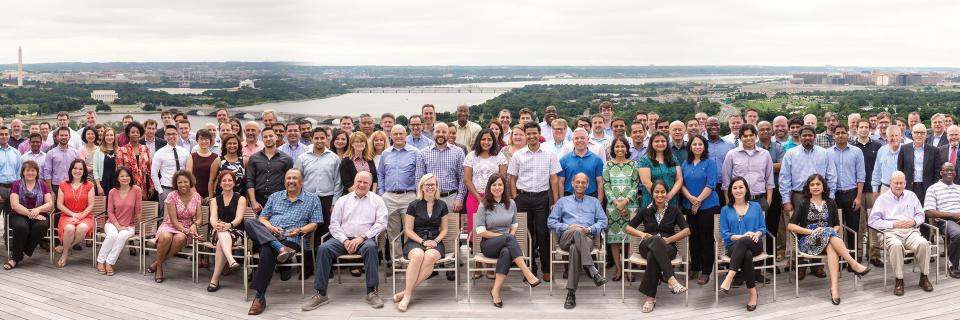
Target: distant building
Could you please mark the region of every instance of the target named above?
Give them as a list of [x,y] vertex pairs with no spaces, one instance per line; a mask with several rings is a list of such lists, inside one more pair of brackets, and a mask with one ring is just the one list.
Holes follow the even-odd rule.
[[823,84],[825,79],[827,78],[827,73],[800,73],[798,74],[793,74],[793,78],[797,78],[802,79],[804,84]]
[[890,77],[889,75],[883,74],[875,73],[874,78],[874,84],[878,86],[888,86],[891,84]]
[[240,81],[238,87],[241,88],[251,88],[251,89],[255,88],[255,84],[253,80],[247,79]]
[[111,103],[118,99],[118,93],[114,90],[94,90],[91,94],[92,99],[101,101],[105,103]]

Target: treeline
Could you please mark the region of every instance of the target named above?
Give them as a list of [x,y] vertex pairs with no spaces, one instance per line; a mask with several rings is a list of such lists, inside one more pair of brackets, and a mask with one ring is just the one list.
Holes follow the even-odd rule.
[[[808,92],[795,94],[794,96],[816,101],[802,109],[792,111],[793,114],[800,115],[810,113],[822,117],[823,113],[830,111],[836,112],[842,120],[852,113],[858,113],[862,115],[878,113],[882,111],[890,112],[896,116],[906,118],[908,113],[915,111],[919,112],[922,120],[929,125],[930,118],[936,113],[960,115],[960,92],[941,90],[931,87],[916,90],[900,89],[867,90],[857,91]],[[780,114],[786,114],[786,111],[768,110],[760,110],[761,118],[767,118]],[[770,99],[772,98],[752,96],[741,101]],[[788,96],[781,93],[774,98]]]
[[55,113],[61,111],[72,111],[79,110],[84,105],[96,104],[98,102],[90,98],[90,91],[68,85],[58,85],[45,88],[0,88],[0,116],[5,117]]

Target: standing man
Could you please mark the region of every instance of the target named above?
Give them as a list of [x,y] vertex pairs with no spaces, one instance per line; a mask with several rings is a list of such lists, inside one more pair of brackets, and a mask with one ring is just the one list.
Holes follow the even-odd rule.
[[[380,125],[382,130],[386,132],[389,132],[396,123],[396,119],[394,115],[391,113],[382,113],[381,118]],[[390,143],[389,139],[387,142]]]
[[182,120],[177,122],[178,136],[177,145],[189,151],[194,149],[193,148],[199,144],[195,140],[191,135],[191,126],[188,120]]
[[[864,160],[865,174],[864,189],[860,197],[860,208],[859,229],[855,229],[861,237],[867,237],[867,222],[868,210],[873,207],[873,199],[872,178],[878,152],[881,148],[881,144],[870,138],[871,129],[869,119],[862,119],[857,122],[857,134],[856,138],[851,140],[851,144],[861,150]],[[857,241],[860,252],[864,252],[863,242],[858,239]],[[870,237],[870,242],[874,239]]]
[[[170,192],[175,190],[175,185],[172,179],[176,172],[187,169],[186,163],[190,156],[190,152],[177,144],[178,135],[178,131],[175,126],[171,125],[164,128],[164,137],[166,145],[157,150],[152,156],[151,173],[151,177],[153,184],[162,206],[162,202]],[[163,216],[162,209],[159,215]],[[48,152],[48,159],[51,157]]]
[[646,151],[648,142],[646,138],[645,122],[636,121],[631,124],[630,139],[631,143],[630,150],[630,159],[639,162],[642,157],[646,155]]
[[[542,135],[545,140],[549,140],[553,138],[553,122],[558,119],[556,106],[551,105],[546,107],[545,111],[544,120],[539,123],[541,130]],[[571,134],[568,130],[564,130],[564,140],[571,140]],[[504,136],[507,137],[506,133]]]
[[85,113],[85,126],[92,127],[96,126],[97,124],[97,117],[96,110],[94,109],[87,109]]
[[603,170],[604,162],[596,155],[587,149],[588,133],[581,129],[576,129],[573,134],[573,143],[574,147],[573,152],[568,153],[560,158],[561,171],[557,175],[561,184],[564,188],[564,195],[568,195],[573,194],[574,190],[573,184],[574,176],[582,173],[588,177],[589,184],[586,190],[586,194],[599,199],[604,199],[603,188],[604,183],[603,176]]
[[[941,164],[945,162],[949,162],[954,165],[955,168],[960,166],[958,163],[960,152],[960,127],[952,126],[946,129],[946,134],[948,142],[946,145],[939,147],[938,156],[936,163]],[[954,184],[960,184],[960,176],[954,174]]]
[[[825,149],[814,144],[816,133],[814,128],[810,126],[804,126],[800,131],[801,148],[795,148],[786,152],[781,168],[780,183],[780,190],[783,201],[783,211],[789,218],[793,213],[793,203],[798,203],[802,201],[802,193],[807,179],[814,174],[823,174],[829,186],[837,186],[836,168],[834,162],[830,160],[830,153]],[[835,190],[830,189],[829,198],[835,198],[834,194]]]
[[519,113],[518,124],[522,126],[533,121],[534,114],[533,111],[528,108],[525,107],[520,109]]
[[309,120],[305,119],[301,119],[299,123],[300,127],[301,137],[300,142],[305,145],[310,145],[312,142],[312,137],[313,133],[312,128],[312,124]]
[[[528,222],[528,228],[532,241],[531,271],[535,274],[540,266],[544,272],[543,277],[544,281],[553,281],[549,273],[550,263],[549,251],[550,247],[547,226],[547,218],[549,214],[551,200],[559,199],[560,189],[557,174],[562,170],[556,155],[541,148],[539,140],[540,136],[539,127],[536,123],[528,123],[522,126],[527,138],[527,147],[515,152],[508,166],[508,173],[511,177],[511,186],[518,212],[527,212],[529,217]],[[540,264],[536,263],[538,256]]]
[[141,144],[144,144],[150,151],[151,155],[161,148],[166,145],[166,141],[164,135],[164,130],[160,130],[161,135],[157,135],[158,127],[157,129],[158,124],[155,120],[151,119],[147,119],[144,123],[145,129],[143,138],[141,138]]
[[[917,124],[920,123],[920,116],[919,112],[915,111],[908,113],[907,121],[907,125],[910,130],[907,134],[907,138],[914,140],[913,136],[911,131],[912,131],[913,127]],[[920,200],[923,201],[923,199]]]
[[318,127],[312,131],[313,138],[312,149],[299,155],[294,164],[294,168],[303,174],[304,178],[302,190],[306,193],[315,195],[319,198],[323,216],[323,221],[319,226],[315,235],[319,237],[327,233],[330,219],[332,205],[342,191],[339,169],[341,159],[333,151],[326,147],[328,138],[326,130]]
[[686,133],[684,137],[684,141],[688,143],[694,136],[704,136],[705,134],[704,128],[700,125],[699,121],[695,118],[688,118],[686,122]]
[[[257,137],[261,134],[259,125],[254,121],[249,121],[244,126],[243,131],[244,139],[241,152],[245,163],[248,163],[252,155],[262,150],[265,146],[263,142],[259,141]],[[272,128],[270,128],[271,132]]]
[[786,144],[790,140],[789,129],[789,122],[786,117],[781,115],[782,116],[776,116],[773,120],[773,130],[776,141],[782,145]]
[[229,123],[229,118],[228,111],[224,108],[217,108],[215,112],[215,114],[218,124],[227,123]]
[[681,163],[686,162],[687,154],[687,148],[685,138],[685,131],[686,127],[682,121],[677,120],[671,123],[669,129],[669,137],[670,135],[669,147],[675,159]]
[[276,123],[277,125],[278,121],[277,116],[274,110],[270,109],[269,109],[262,111],[261,116],[265,128],[273,128]]
[[940,148],[941,147],[948,144],[947,140],[944,134],[945,127],[947,128],[944,124],[944,116],[940,114],[935,114],[931,119],[932,128],[933,130],[929,136],[928,134],[926,143],[932,146]]
[[604,121],[605,134],[609,136],[613,135],[612,127],[612,120],[614,116],[613,105],[610,101],[602,101],[599,106],[599,114],[603,117]]
[[509,145],[509,140],[511,129],[512,117],[510,111],[507,109],[500,109],[497,120],[500,124],[502,128],[502,133],[503,141],[501,141],[501,145]]
[[615,156],[610,152],[610,148],[614,141],[618,138],[626,138],[626,124],[625,119],[619,117],[615,117],[610,123],[612,130],[613,136],[609,139],[602,145],[602,149],[600,154],[605,155],[602,159],[611,159]]
[[457,133],[454,143],[466,146],[467,152],[472,151],[472,148],[477,135],[483,128],[478,124],[469,120],[470,113],[468,105],[459,105],[457,108],[457,121],[452,124]]
[[923,207],[914,193],[905,189],[906,183],[904,173],[896,170],[891,176],[890,192],[884,194],[877,198],[869,219],[869,226],[884,233],[884,247],[887,252],[887,262],[892,268],[896,280],[894,290],[895,295],[902,296],[904,292],[903,268],[906,249],[912,250],[915,255],[914,259],[921,271],[919,286],[925,291],[929,292],[933,291],[933,285],[928,281],[930,252],[929,248],[930,244],[928,240],[923,237],[918,229],[925,219]]
[[569,252],[569,261],[566,269],[570,272],[566,287],[568,291],[564,305],[564,309],[572,309],[576,307],[576,299],[575,294],[578,287],[580,271],[582,270],[588,273],[596,286],[603,286],[608,281],[600,273],[591,255],[594,245],[594,239],[607,228],[607,217],[598,199],[585,194],[589,179],[586,174],[580,173],[573,178],[574,193],[558,200],[549,216],[547,223],[549,229],[557,234],[560,248]]
[[656,130],[656,125],[658,122],[660,117],[659,113],[655,111],[652,111],[647,114],[647,121],[646,128],[650,130]]
[[43,166],[45,162],[46,153],[41,150],[42,142],[43,139],[39,133],[30,133],[29,143],[23,143],[23,145],[30,145],[30,150],[20,156],[21,163],[28,161],[34,161],[39,167],[41,173],[43,170]]
[[280,177],[293,167],[293,159],[276,148],[276,143],[277,137],[273,129],[269,128],[265,128],[261,133],[263,137],[263,149],[252,155],[247,163],[246,174],[247,197],[251,203],[251,208],[259,212],[270,196],[274,193],[284,189],[284,180]]
[[308,152],[309,146],[301,143],[299,138],[301,137],[299,124],[296,122],[286,122],[286,136],[287,142],[280,147],[280,151],[288,155],[292,159],[297,160],[302,153]]
[[[837,172],[837,184],[833,186],[827,186],[835,192],[835,201],[842,214],[843,224],[853,230],[859,230],[860,222],[861,197],[866,179],[865,161],[861,148],[849,146],[849,137],[846,125],[839,124],[834,127],[832,136],[835,138],[836,144],[828,149],[831,153],[831,157]],[[859,242],[851,233],[846,236],[848,249],[855,249]]]
[[753,108],[747,108],[745,111],[745,118],[746,124],[750,124],[755,126],[758,124],[759,120],[759,114],[757,110]]
[[742,117],[738,114],[733,114],[728,119],[728,125],[731,133],[722,138],[729,143],[734,146],[739,146],[740,140],[738,134],[743,123]]
[[344,116],[340,118],[339,126],[341,131],[347,133],[348,135],[353,132],[354,128],[353,122],[353,118],[349,116]]
[[[408,143],[410,139],[406,135],[405,127],[396,124],[390,131],[390,136],[394,144],[385,150],[381,156],[377,171],[379,184],[378,191],[386,205],[387,211],[387,230],[388,239],[393,239],[402,233],[402,220],[410,203],[416,199],[417,185],[417,160],[419,149]],[[392,254],[401,248],[389,248]]]
[[367,113],[362,113],[359,118],[359,131],[364,133],[368,137],[370,137],[374,131],[375,125],[374,120],[371,115]]
[[800,128],[804,127],[803,120],[798,117],[794,117],[788,121],[788,126],[790,134],[789,140],[784,145],[784,149],[788,151],[789,150],[801,144],[799,134]]
[[[409,126],[411,129],[411,135],[406,136],[404,129],[404,132],[406,144],[410,145],[417,149],[423,149],[433,145],[434,141],[430,138],[426,136],[426,134],[423,130],[423,118],[419,115],[414,115],[409,118]],[[392,139],[392,127],[383,129],[391,131],[391,141]]]
[[[10,188],[13,182],[20,180],[21,158],[21,154],[16,148],[9,144],[10,138],[10,131],[8,127],[0,126],[0,208],[5,213],[12,214],[10,207]],[[16,118],[14,121],[20,120]]]
[[54,136],[55,132],[59,132],[60,127],[67,128],[70,135],[68,145],[77,150],[81,150],[84,144],[78,132],[69,127],[69,113],[62,111],[56,115],[57,125],[56,131],[51,131],[47,136],[46,141],[49,146],[54,146],[59,144],[59,138]]
[[18,149],[20,144],[26,141],[28,139],[23,136],[23,124],[21,119],[17,118],[11,121],[10,132],[9,145],[13,147],[14,149]]
[[890,113],[886,112],[881,112],[877,114],[877,128],[875,134],[876,135],[871,137],[879,141],[883,145],[888,144],[888,138],[886,137],[887,129],[891,124],[892,120]]
[[571,141],[567,140],[566,136],[570,136],[568,127],[565,119],[558,118],[553,120],[552,123],[551,137],[540,146],[560,157],[568,150],[572,150],[573,149]]
[[[741,126],[738,135],[741,139],[741,145],[728,152],[722,164],[721,177],[722,188],[724,197],[729,199],[729,183],[735,177],[743,177],[746,181],[749,188],[748,200],[758,202],[766,215],[766,225],[768,230],[775,234],[780,222],[780,217],[773,214],[769,209],[773,199],[775,180],[772,157],[767,150],[756,147],[757,128],[749,123]],[[769,255],[774,253],[775,244],[768,240],[767,247]]]
[[836,143],[833,135],[833,131],[835,127],[839,124],[836,114],[833,112],[826,112],[824,115],[825,131],[817,135],[815,142],[815,144],[823,148],[828,149]]
[[[760,121],[757,128],[759,138],[757,142],[757,147],[766,150],[770,155],[774,173],[774,186],[772,200],[766,213],[767,217],[775,216],[778,221],[781,221],[782,209],[782,197],[779,190],[779,177],[782,161],[785,151],[782,145],[773,138],[773,131],[771,123],[767,121]],[[780,222],[775,229],[770,229],[777,238],[776,248],[777,260],[782,260],[785,254],[786,237],[782,237],[778,236],[785,233],[785,224]]]
[[589,139],[595,143],[595,144],[602,145],[606,142],[611,138],[606,132],[604,126],[604,121],[603,117],[599,114],[594,114],[591,119],[591,127],[592,133]]
[[421,115],[423,118],[423,127],[422,129],[423,133],[427,138],[434,139],[433,134],[436,121],[436,114],[434,105],[430,104],[424,104],[421,108]]
[[913,142],[904,145],[900,150],[900,154],[897,164],[897,169],[905,174],[907,184],[906,188],[914,192],[921,201],[923,203],[927,189],[936,182],[939,167],[936,163],[938,156],[938,149],[934,146],[926,144],[926,128],[921,122],[911,128],[915,138]]
[[[709,117],[706,123],[706,127],[708,135],[707,139],[708,149],[708,157],[714,160],[717,165],[717,172],[722,172],[723,165],[726,156],[734,147],[732,144],[723,139],[719,136],[720,128],[719,118],[713,117]],[[719,180],[718,183],[713,190],[722,190],[723,186],[722,180]],[[722,205],[726,203],[726,197],[721,197],[720,201]]]

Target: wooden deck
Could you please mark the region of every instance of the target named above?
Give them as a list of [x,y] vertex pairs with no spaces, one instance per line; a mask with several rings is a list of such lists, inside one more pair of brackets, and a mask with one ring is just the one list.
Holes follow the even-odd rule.
[[[608,283],[605,296],[585,278],[578,293],[578,307],[573,310],[563,310],[564,280],[556,281],[553,297],[549,295],[549,283],[534,289],[532,300],[528,300],[528,292],[517,275],[512,275],[504,289],[504,309],[496,309],[489,302],[490,280],[482,279],[473,287],[471,303],[467,301],[465,279],[460,278],[460,301],[454,300],[452,284],[441,275],[426,282],[406,313],[399,313],[390,300],[392,278],[381,277],[381,290],[386,306],[382,309],[372,309],[363,302],[363,278],[354,278],[344,271],[342,286],[331,280],[330,304],[311,312],[300,312],[301,294],[297,278],[282,283],[276,276],[268,294],[268,307],[261,319],[300,319],[324,317],[330,319],[458,318],[465,319],[622,319],[651,318],[675,319],[686,317],[702,319],[751,317],[785,319],[799,318],[870,319],[958,318],[960,282],[943,274],[933,293],[922,292],[917,285],[919,273],[911,273],[907,265],[906,295],[898,298],[892,294],[892,279],[885,291],[881,291],[883,269],[875,269],[854,291],[852,274],[844,272],[841,280],[842,304],[834,307],[829,301],[828,280],[809,276],[800,284],[800,298],[795,297],[791,273],[778,275],[777,301],[772,301],[772,285],[760,288],[760,304],[757,312],[745,312],[746,290],[734,288],[730,296],[721,296],[719,305],[714,304],[713,282],[703,287],[692,284],[689,306],[684,307],[682,295],[673,296],[661,286],[659,303],[653,314],[640,314],[641,298],[635,286],[627,288],[627,300],[621,303],[619,282]],[[151,275],[143,276],[137,272],[136,258],[123,253],[114,277],[100,276],[91,266],[90,247],[74,253],[67,268],[58,269],[49,264],[47,257],[40,252],[11,271],[0,270],[0,319],[232,319],[245,316],[250,303],[244,300],[240,274],[234,274],[221,280],[221,291],[207,294],[205,288],[211,272],[201,269],[199,284],[191,282],[188,260],[176,258],[167,266],[166,283],[155,284]],[[307,282],[307,296],[312,294],[312,277]]]

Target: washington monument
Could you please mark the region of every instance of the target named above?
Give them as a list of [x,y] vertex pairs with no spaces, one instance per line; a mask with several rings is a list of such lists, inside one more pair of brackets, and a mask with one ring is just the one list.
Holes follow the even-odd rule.
[[18,47],[18,71],[17,86],[19,87],[23,87],[23,73],[22,52],[22,47]]

